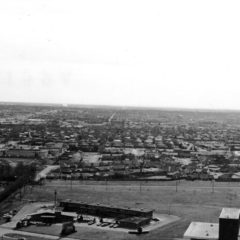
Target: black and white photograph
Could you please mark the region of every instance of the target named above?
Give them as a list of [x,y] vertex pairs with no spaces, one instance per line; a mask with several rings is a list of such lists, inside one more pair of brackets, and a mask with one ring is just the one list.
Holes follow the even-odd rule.
[[240,1],[236,0],[34,0],[0,0],[0,240],[204,240],[240,240],[240,18]]

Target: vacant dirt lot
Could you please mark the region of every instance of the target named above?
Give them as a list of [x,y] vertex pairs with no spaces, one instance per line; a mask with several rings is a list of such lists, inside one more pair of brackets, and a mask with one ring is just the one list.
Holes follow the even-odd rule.
[[[212,182],[191,182],[183,181],[179,183],[173,182],[89,182],[72,181],[72,185],[70,181],[51,181],[42,186],[35,187],[32,193],[28,193],[25,198],[38,201],[54,201],[54,191],[56,188],[58,200],[62,200],[69,199],[83,201],[91,203],[101,203],[126,207],[132,207],[154,209],[156,213],[170,214],[181,217],[181,220],[160,229],[156,229],[147,235],[141,237],[141,239],[172,239],[175,237],[181,237],[191,221],[218,222],[218,217],[223,207],[239,207],[240,183],[215,183],[213,188]],[[98,239],[135,239],[139,237],[135,236],[107,231],[101,229],[94,231],[82,228],[79,233],[83,239],[95,239],[97,234]]]

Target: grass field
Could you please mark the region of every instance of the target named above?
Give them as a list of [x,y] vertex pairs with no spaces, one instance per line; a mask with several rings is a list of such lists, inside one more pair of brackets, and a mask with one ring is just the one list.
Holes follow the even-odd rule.
[[[157,213],[176,215],[182,218],[179,221],[159,229],[154,230],[147,235],[141,237],[141,239],[170,239],[182,237],[186,229],[191,221],[218,222],[219,215],[223,207],[240,207],[240,183],[215,183],[213,188],[212,182],[207,182],[195,181],[197,182],[182,181],[176,185],[176,182],[142,182],[141,184],[138,182],[85,182],[73,181],[72,184],[68,181],[51,181],[42,186],[35,187],[32,193],[26,193],[25,198],[37,201],[54,201],[54,191],[56,188],[58,200],[62,200],[69,199],[83,201],[91,203],[100,203],[126,207],[132,207],[152,209]],[[97,234],[99,239],[135,239],[139,237],[102,230],[97,230],[81,229],[81,239],[95,239]]]

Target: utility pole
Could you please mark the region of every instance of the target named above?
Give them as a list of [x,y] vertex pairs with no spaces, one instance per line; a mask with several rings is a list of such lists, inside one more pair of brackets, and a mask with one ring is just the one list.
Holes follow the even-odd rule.
[[105,181],[106,193],[108,189],[108,182],[106,177]]
[[212,193],[214,193],[214,189],[215,185],[214,187],[215,180],[213,178],[212,183]]
[[54,195],[54,208],[56,208],[57,200],[57,192],[55,188]]
[[61,173],[61,169],[60,158],[58,156],[58,160],[59,170],[59,176],[61,180],[62,178],[61,174],[62,175]]
[[178,180],[176,180],[176,192],[178,192]]
[[171,207],[171,203],[169,203],[168,210],[168,215],[170,215]]

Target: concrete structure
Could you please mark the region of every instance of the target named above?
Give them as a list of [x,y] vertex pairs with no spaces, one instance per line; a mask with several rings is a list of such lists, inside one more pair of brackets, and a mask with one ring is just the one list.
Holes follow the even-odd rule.
[[63,214],[59,211],[56,211],[46,210],[44,211],[43,211],[35,213],[28,215],[30,219],[28,220],[31,222],[39,222],[48,224],[52,224],[68,222],[73,222],[74,218],[73,216],[69,216],[65,214]]
[[62,201],[61,203],[60,201],[60,206],[65,210],[63,211],[68,211],[77,212],[83,214],[87,214],[102,217],[107,217],[117,219],[122,219],[132,217],[138,217],[149,218],[151,219],[153,215],[153,211],[151,210],[137,209],[124,208],[114,207],[106,205],[94,204],[89,204],[80,202]]
[[219,240],[230,240],[228,239],[234,240],[238,240],[239,229],[239,225],[240,209],[230,208],[224,208],[221,213],[220,217],[219,218]]
[[217,223],[213,223],[193,222],[191,223],[184,235],[184,239],[197,240],[238,240],[239,238],[240,209],[232,208],[223,208],[219,218],[219,224]]
[[[13,237],[12,235],[12,237],[7,235],[3,235],[2,238],[2,240],[19,240],[20,238],[18,237]],[[22,238],[21,239],[22,240],[26,240],[26,238]]]
[[135,217],[132,217],[128,218],[122,219],[117,222],[119,222],[119,226],[123,228],[132,229],[139,229],[137,228],[145,226],[149,224],[150,224],[151,218]]
[[205,240],[216,240],[218,239],[219,225],[220,224],[214,223],[216,224],[210,223],[196,222],[192,222],[185,233],[184,236],[185,239],[189,239],[194,240],[192,239]]

